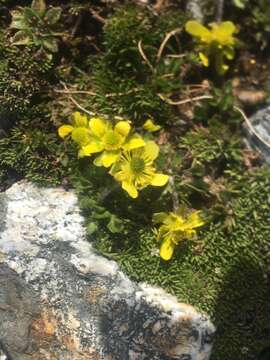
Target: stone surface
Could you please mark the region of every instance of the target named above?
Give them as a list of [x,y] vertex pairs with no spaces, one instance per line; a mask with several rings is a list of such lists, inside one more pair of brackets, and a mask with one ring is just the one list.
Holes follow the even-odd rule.
[[132,283],[118,268],[117,264],[96,254],[86,239],[81,215],[77,206],[77,199],[73,192],[67,192],[60,188],[39,188],[26,182],[21,182],[14,185],[0,196],[0,360],[33,360],[53,359],[66,360],[94,359],[113,360],[167,360],[171,359],[188,360],[209,360],[215,329],[205,315],[199,313],[191,306],[177,302],[177,300],[160,289],[143,284]]
[[269,143],[269,147],[265,144],[253,133],[250,130],[246,125],[245,128],[247,136],[247,141],[249,146],[260,153],[262,159],[268,164],[270,164],[270,106],[268,106],[262,109],[261,109],[254,114],[250,119],[251,123],[255,130],[259,135],[261,137],[268,143]]
[[202,9],[203,7],[202,0],[187,0],[186,5],[186,10],[192,17],[194,19],[202,23],[203,23],[204,17],[204,15]]

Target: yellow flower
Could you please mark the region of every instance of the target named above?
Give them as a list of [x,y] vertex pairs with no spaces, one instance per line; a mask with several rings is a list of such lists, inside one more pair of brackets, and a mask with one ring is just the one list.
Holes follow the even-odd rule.
[[149,119],[143,124],[143,128],[148,131],[153,132],[157,131],[161,129],[161,126],[160,125],[156,125],[151,119]]
[[154,214],[153,220],[157,223],[163,223],[156,232],[158,241],[161,241],[160,254],[161,258],[165,260],[170,260],[173,254],[175,246],[185,239],[189,239],[193,238],[197,234],[195,229],[205,224],[204,223],[200,216],[200,211],[196,211],[192,213],[185,218],[182,211],[175,212],[177,213],[172,212],[168,213],[160,213]]
[[131,127],[128,121],[120,121],[113,127],[111,123],[105,119],[99,117],[97,118],[91,118],[89,122],[90,133],[91,135],[87,143],[83,146],[79,152],[79,157],[90,156],[95,153],[103,152],[102,154],[95,159],[94,164],[97,166],[102,166],[109,167],[118,160],[122,149],[129,150],[139,147],[144,146],[144,140],[137,134],[130,136]]
[[149,185],[156,186],[164,186],[168,180],[168,176],[163,174],[157,173],[153,164],[154,161],[157,157],[159,152],[159,148],[154,141],[149,141],[142,147],[128,151],[124,151],[121,156],[118,162],[114,164],[110,172],[111,175],[118,181],[122,183],[122,188],[133,198],[138,198],[138,191],[144,188]]
[[235,25],[230,21],[221,22],[220,24],[214,23],[208,24],[211,28],[210,30],[195,20],[191,20],[186,23],[185,28],[188,33],[198,38],[202,42],[208,44],[215,42],[222,46],[230,46],[235,44],[236,39],[232,36],[236,31]]
[[82,114],[78,112],[74,112],[72,115],[72,125],[63,125],[59,127],[58,131],[59,137],[64,138],[71,134],[72,139],[78,144],[81,146],[83,146],[87,144],[90,138],[90,129],[89,129],[87,116]]
[[228,66],[223,64],[223,57],[225,56],[228,60],[232,60],[234,57],[234,47],[236,44],[236,38],[232,35],[237,32],[235,25],[230,21],[221,22],[220,24],[214,23],[209,24],[210,28],[209,29],[198,22],[194,20],[186,22],[185,28],[188,33],[195,37],[200,41],[201,45],[202,51],[199,52],[199,56],[204,66],[209,67],[209,58],[214,56],[216,69],[218,73],[223,74],[228,68]]

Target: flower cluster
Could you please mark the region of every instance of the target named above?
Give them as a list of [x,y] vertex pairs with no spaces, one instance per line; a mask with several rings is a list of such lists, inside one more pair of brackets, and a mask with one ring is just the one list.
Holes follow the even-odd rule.
[[[63,125],[58,129],[59,137],[64,138],[70,135],[74,142],[79,146],[78,158],[95,155],[94,164],[97,166],[103,166],[110,169],[109,172],[116,180],[122,184],[122,188],[133,198],[138,198],[138,191],[150,185],[155,186],[164,186],[168,180],[168,176],[156,172],[154,162],[158,155],[159,151],[158,145],[153,141],[146,141],[138,134],[133,132],[129,121],[122,120],[113,125],[109,120],[101,117],[94,117],[89,119],[86,115],[75,112],[72,117],[72,125]],[[157,131],[153,123],[148,123],[148,127],[150,126],[152,131]]]
[[161,242],[160,253],[161,258],[165,260],[170,260],[173,254],[175,246],[182,242],[183,240],[187,239],[191,239],[197,234],[195,229],[204,225],[204,221],[201,219],[200,212],[196,211],[192,213],[186,217],[183,211],[179,210],[178,212],[160,213],[154,214],[153,220],[157,223],[162,223],[158,230],[156,230],[157,240]]
[[236,31],[236,27],[232,22],[228,21],[221,22],[220,24],[214,23],[210,23],[210,30],[195,20],[187,21],[185,28],[187,32],[200,41],[200,47],[199,56],[204,66],[208,67],[212,60],[214,62],[217,73],[221,75],[228,70],[228,65],[224,64],[224,57],[229,60],[232,60],[234,57],[234,48],[236,44],[236,39],[233,35]]

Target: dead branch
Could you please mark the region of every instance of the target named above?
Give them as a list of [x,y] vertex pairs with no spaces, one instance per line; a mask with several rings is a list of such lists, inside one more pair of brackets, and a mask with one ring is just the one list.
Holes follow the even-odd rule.
[[153,66],[149,60],[148,59],[143,50],[142,45],[142,41],[141,39],[138,43],[138,49],[142,57],[153,73],[155,73],[155,70]]
[[191,98],[188,98],[183,100],[177,101],[173,101],[170,99],[161,94],[157,94],[162,100],[171,105],[176,105],[174,106],[181,105],[186,104],[186,103],[198,101],[208,99],[212,99],[213,97],[214,96],[208,95],[204,95]]
[[173,30],[166,34],[166,35],[160,46],[160,47],[158,51],[157,57],[157,61],[158,63],[160,59],[164,49],[167,43],[171,37],[175,35],[179,32],[182,31],[182,28],[177,28]]

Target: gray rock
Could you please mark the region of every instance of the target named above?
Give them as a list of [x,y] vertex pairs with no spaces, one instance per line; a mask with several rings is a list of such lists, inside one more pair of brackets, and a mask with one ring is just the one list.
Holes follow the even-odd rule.
[[6,216],[7,210],[6,198],[5,194],[1,193],[0,194],[0,231],[3,231],[4,229]]
[[204,17],[203,10],[202,12],[203,4],[203,0],[187,0],[186,6],[186,10],[192,17],[194,19],[202,23],[203,23]]
[[0,360],[8,360],[7,354],[5,352],[0,343]]
[[0,355],[13,360],[41,360],[45,359],[74,360],[86,359],[121,360],[167,360],[171,359],[192,360],[209,360],[215,329],[206,316],[198,312],[191,306],[180,303],[172,296],[167,294],[161,289],[142,284],[134,284],[119,270],[117,264],[96,254],[86,239],[83,223],[74,193],[58,188],[43,189],[26,182],[21,182],[12,186],[0,199],[1,221],[5,218],[5,225],[0,232]]
[[[259,152],[263,161],[270,165],[270,106],[268,106],[256,112],[250,119],[250,121],[254,129],[259,136],[256,136],[245,124],[245,129],[247,136],[247,143],[249,147]],[[262,141],[259,137],[261,137],[265,142],[269,144],[269,146]]]

